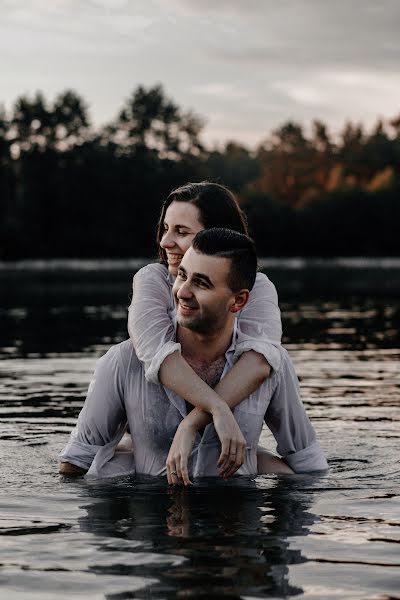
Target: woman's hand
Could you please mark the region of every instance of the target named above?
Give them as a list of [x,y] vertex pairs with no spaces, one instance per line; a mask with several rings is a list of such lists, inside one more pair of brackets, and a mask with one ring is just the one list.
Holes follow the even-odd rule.
[[221,442],[221,453],[217,464],[220,468],[220,475],[226,480],[237,471],[245,461],[245,457],[246,441],[236,421],[230,408],[225,403],[221,403],[217,409],[213,411],[212,415],[215,429]]
[[188,460],[192,451],[197,431],[197,429],[186,422],[182,421],[179,426],[175,434],[166,462],[168,483],[174,485],[183,481],[184,485],[187,486],[192,484],[189,478],[188,469]]

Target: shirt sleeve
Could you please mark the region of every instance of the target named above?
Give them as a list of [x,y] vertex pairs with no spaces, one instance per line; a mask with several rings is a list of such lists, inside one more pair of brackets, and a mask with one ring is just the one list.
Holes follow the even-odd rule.
[[80,413],[76,427],[71,433],[69,441],[59,456],[61,462],[68,462],[84,469],[88,470],[99,450],[110,449],[112,455],[126,428],[126,415],[124,401],[124,374],[119,355],[121,344],[111,348],[97,363],[94,375],[90,383],[84,405]]
[[173,303],[170,284],[166,267],[160,264],[150,264],[138,271],[133,279],[133,288],[132,301],[129,308],[128,323],[128,331],[134,346],[137,357],[143,363],[146,380],[155,384],[159,384],[158,374],[161,364],[169,354],[181,350],[181,345],[175,341],[175,333],[171,315],[173,308]]
[[257,273],[256,281],[250,293],[249,301],[240,313],[238,320],[238,336],[233,360],[236,361],[242,353],[251,350],[255,351],[263,355],[274,371],[278,371],[280,367],[281,357],[280,349],[282,333],[281,315],[278,303],[278,296],[274,285],[264,273]]
[[277,451],[291,468],[297,473],[303,473],[324,470],[328,469],[328,464],[318,441],[313,427],[307,415],[301,399],[298,381],[293,365],[286,351],[282,349],[281,370],[276,374],[277,380],[277,385],[265,415],[265,421],[277,441]]

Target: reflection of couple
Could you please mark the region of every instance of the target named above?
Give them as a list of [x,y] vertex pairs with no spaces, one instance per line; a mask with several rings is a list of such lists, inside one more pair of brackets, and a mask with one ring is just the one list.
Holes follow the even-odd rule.
[[[286,351],[280,347],[281,325],[275,289],[266,276],[256,273],[256,258],[254,246],[248,237],[244,218],[232,194],[222,186],[208,183],[186,185],[171,193],[163,206],[158,229],[162,265],[148,265],[135,276],[129,322],[131,339],[113,347],[100,359],[76,428],[61,456],[60,473],[77,474],[89,470],[88,475],[103,476],[133,472],[155,475],[166,473],[169,483],[188,482],[191,476],[254,474],[258,472],[306,472],[326,469],[327,464],[301,401],[296,375]],[[276,438],[282,461],[257,448],[263,420]],[[114,452],[128,424],[132,438],[132,450],[125,453]]]
[[[137,477],[133,491],[129,481],[119,480],[111,484],[94,482],[86,488],[82,504],[86,514],[79,518],[80,530],[95,535],[91,540],[94,556],[98,547],[103,558],[107,557],[114,576],[137,575],[157,581],[139,592],[141,598],[205,597],[288,597],[302,592],[294,583],[289,565],[302,563],[305,559],[300,550],[302,543],[291,544],[291,536],[306,536],[316,517],[311,509],[315,475],[310,478],[272,478],[259,482],[245,478],[236,478],[226,485],[208,479],[200,480],[194,488],[173,487],[166,492],[161,480]],[[132,566],[129,573],[125,562],[114,556],[116,548],[120,551],[128,550]],[[184,560],[174,569],[170,564],[177,556]],[[157,553],[164,560],[151,559],[151,552]],[[139,561],[143,552],[148,559],[145,563]],[[135,553],[139,553],[139,560],[135,560]],[[227,493],[230,501],[227,511]]]

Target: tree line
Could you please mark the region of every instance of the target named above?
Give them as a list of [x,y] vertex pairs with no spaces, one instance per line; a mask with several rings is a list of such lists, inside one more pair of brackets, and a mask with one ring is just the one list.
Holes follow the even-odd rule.
[[378,122],[369,133],[360,124],[346,123],[340,134],[333,136],[322,121],[314,121],[308,135],[298,123],[287,122],[264,138],[256,150],[251,151],[239,142],[231,141],[218,148],[208,149],[200,142],[205,122],[199,115],[183,110],[158,85],[150,88],[138,86],[124,104],[114,120],[100,128],[92,127],[85,100],[72,90],[66,90],[49,103],[40,92],[33,97],[21,96],[9,112],[0,110],[0,259],[68,257],[119,257],[155,255],[154,232],[161,201],[171,189],[188,181],[210,180],[226,184],[236,192],[245,211],[260,255],[275,256],[400,255],[400,238],[398,231],[400,220],[400,117]]

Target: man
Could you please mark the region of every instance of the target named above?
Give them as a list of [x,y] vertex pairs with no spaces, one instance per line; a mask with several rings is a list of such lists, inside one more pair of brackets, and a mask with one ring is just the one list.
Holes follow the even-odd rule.
[[[221,456],[221,446],[210,416],[197,409],[191,411],[183,399],[163,386],[150,383],[145,379],[143,366],[136,356],[132,344],[129,340],[113,347],[100,359],[76,428],[61,456],[60,472],[64,474],[112,475],[131,473],[158,475],[166,473],[169,483],[190,483],[190,477],[222,475],[226,478],[234,473],[252,475],[257,474],[257,449],[264,419],[274,435],[287,472],[306,472],[327,469],[327,464],[300,399],[297,378],[287,352],[282,349],[282,367],[262,383],[259,389],[232,409],[239,429],[237,439],[231,444],[229,455]],[[257,259],[253,242],[247,236],[225,229],[208,229],[198,233],[182,260],[173,289],[176,306],[176,337],[181,346],[182,354],[195,371],[210,385],[215,385],[231,367],[235,346],[235,329],[236,313],[246,304],[256,276]],[[132,436],[133,451],[118,456],[114,451],[124,432],[127,422]]]

